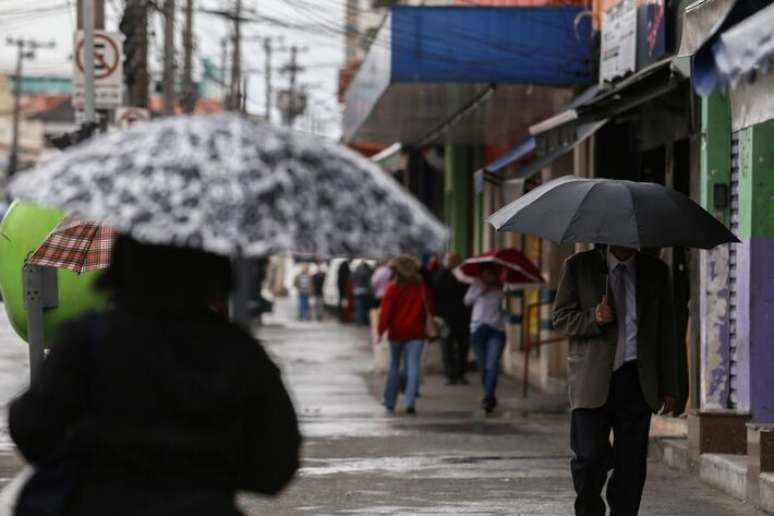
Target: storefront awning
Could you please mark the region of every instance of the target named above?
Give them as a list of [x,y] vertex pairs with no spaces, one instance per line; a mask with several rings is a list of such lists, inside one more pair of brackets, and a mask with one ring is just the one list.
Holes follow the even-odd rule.
[[675,69],[671,58],[666,58],[614,84],[599,85],[589,88],[573,100],[566,109],[529,128],[530,136],[505,154],[482,169],[486,173],[500,173],[510,166],[531,158],[526,164],[503,175],[507,179],[527,179],[571,151],[575,146],[589,138],[600,129],[612,118],[633,109],[637,108],[650,101],[673,91],[681,84],[685,85],[686,79]]
[[704,81],[699,93],[707,93],[712,91],[709,87],[718,86],[727,92],[730,100],[732,129],[735,131],[774,119],[774,77],[774,39],[771,34],[774,23],[774,3],[718,34],[711,51],[712,62],[705,62],[699,69],[697,76]]
[[768,72],[774,62],[774,3],[768,7],[738,24],[719,36],[718,41],[713,50],[715,58],[718,79],[724,83],[734,85],[744,77],[759,73],[764,74]]
[[508,167],[530,157],[534,159],[511,177],[527,178],[571,150],[576,145],[584,140],[599,129],[604,123],[597,127],[597,123],[577,125],[578,114],[577,108],[587,104],[607,89],[602,86],[596,85],[589,88],[573,100],[565,110],[537,124],[532,125],[529,129],[530,136],[494,161],[486,165],[482,170],[486,173],[499,173]]
[[[344,139],[348,143],[369,141],[387,144],[397,141],[410,145],[421,140],[461,112],[463,130],[456,129],[448,135],[456,143],[502,143],[502,135],[517,132],[535,121],[534,109],[546,105],[550,113],[556,89],[592,83],[592,44],[589,18],[580,16],[583,7],[403,7],[392,7],[345,96]],[[474,104],[475,113],[464,110]],[[475,103],[484,94],[486,102]]]
[[736,0],[698,0],[687,5],[684,10],[682,21],[682,30],[677,57],[691,57],[700,49],[705,42],[712,38],[735,4]]
[[[721,38],[741,23],[772,4],[772,0],[736,0],[726,15],[716,26],[711,37],[704,41],[696,51],[693,59],[692,76],[694,87],[697,93],[703,96],[711,94],[717,86],[726,84],[727,79],[718,67],[717,62],[717,53],[722,51],[723,44]],[[761,44],[761,40],[754,42],[750,41],[751,44]],[[767,28],[770,36],[771,24]],[[772,18],[768,18],[769,24]]]

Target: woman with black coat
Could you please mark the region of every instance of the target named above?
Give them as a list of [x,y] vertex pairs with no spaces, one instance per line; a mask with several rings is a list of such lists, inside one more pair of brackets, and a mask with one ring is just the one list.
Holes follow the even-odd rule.
[[[22,455],[42,472],[65,468],[72,486],[67,494],[64,514],[105,516],[240,515],[234,501],[237,490],[275,495],[290,481],[298,467],[300,439],[295,412],[276,367],[250,333],[227,320],[223,310],[230,286],[230,269],[228,259],[194,250],[141,244],[123,235],[116,240],[112,262],[99,284],[112,295],[112,308],[104,313],[89,313],[62,326],[51,347],[51,351],[29,389],[9,406],[9,430]],[[36,497],[34,488],[21,497]]]

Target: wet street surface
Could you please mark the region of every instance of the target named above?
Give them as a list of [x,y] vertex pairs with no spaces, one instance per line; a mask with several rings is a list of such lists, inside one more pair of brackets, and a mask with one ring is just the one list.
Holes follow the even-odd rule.
[[[261,340],[282,369],[286,382],[293,394],[305,437],[303,466],[295,482],[277,498],[242,496],[239,502],[249,516],[268,515],[572,515],[573,492],[569,472],[567,415],[563,396],[531,396],[527,403],[520,398],[520,385],[511,380],[502,381],[499,391],[501,406],[493,417],[484,418],[479,409],[479,386],[444,386],[440,376],[426,373],[417,405],[418,416],[406,416],[400,403],[396,415],[387,415],[380,402],[384,376],[372,373],[373,358],[367,331],[330,322],[300,323],[275,316],[259,332]],[[748,505],[734,501],[696,480],[652,462],[641,515],[741,516],[764,515]],[[3,315],[0,319],[0,394],[4,404],[27,385],[27,346],[14,335]],[[0,485],[5,484],[22,466],[7,435],[4,414],[0,426]]]
[[[499,389],[501,406],[493,417],[484,418],[478,409],[479,386],[444,386],[440,375],[425,374],[416,416],[406,416],[400,402],[395,416],[387,415],[380,401],[384,377],[371,372],[373,360],[367,331],[331,323],[300,323],[276,319],[259,331],[265,345],[283,369],[285,380],[293,393],[306,440],[302,470],[292,486],[275,499],[243,498],[243,506],[250,515],[404,514],[409,515],[465,514],[470,515],[572,515],[573,490],[570,477],[567,415],[563,398],[536,396],[524,403],[518,383],[504,380]],[[747,504],[734,501],[694,479],[652,461],[641,515],[763,515]]]

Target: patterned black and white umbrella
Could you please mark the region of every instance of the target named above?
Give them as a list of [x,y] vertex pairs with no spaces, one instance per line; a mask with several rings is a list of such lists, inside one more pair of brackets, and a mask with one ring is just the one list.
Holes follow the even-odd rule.
[[11,184],[12,196],[75,213],[86,219],[98,221],[145,242],[193,247],[224,255],[258,256],[281,251],[313,252],[322,255],[348,254],[374,257],[440,251],[446,246],[447,231],[439,221],[372,162],[339,144],[320,138],[250,121],[236,114],[194,117],[177,117],[136,125],[123,132],[96,138],[29,172],[19,174]]

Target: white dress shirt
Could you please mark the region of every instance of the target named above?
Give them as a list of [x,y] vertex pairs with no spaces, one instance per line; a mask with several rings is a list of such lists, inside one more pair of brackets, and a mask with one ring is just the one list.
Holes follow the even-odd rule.
[[[608,251],[607,261],[608,265],[608,280],[610,283],[610,292],[616,292],[618,287],[617,282],[619,277],[615,272],[616,267],[621,263],[625,268],[624,276],[626,294],[625,298],[626,309],[625,332],[619,332],[619,340],[618,345],[621,346],[620,340],[623,339],[624,353],[623,362],[627,362],[638,359],[637,348],[638,321],[637,317],[636,278],[636,254],[625,261],[618,260],[612,253]],[[621,325],[621,320],[617,322]]]
[[504,331],[505,325],[505,313],[503,309],[504,295],[502,288],[497,288],[484,292],[483,286],[481,282],[478,281],[470,286],[465,296],[464,301],[465,305],[473,307],[471,321],[471,331],[474,332],[484,324],[492,328],[500,331]]

